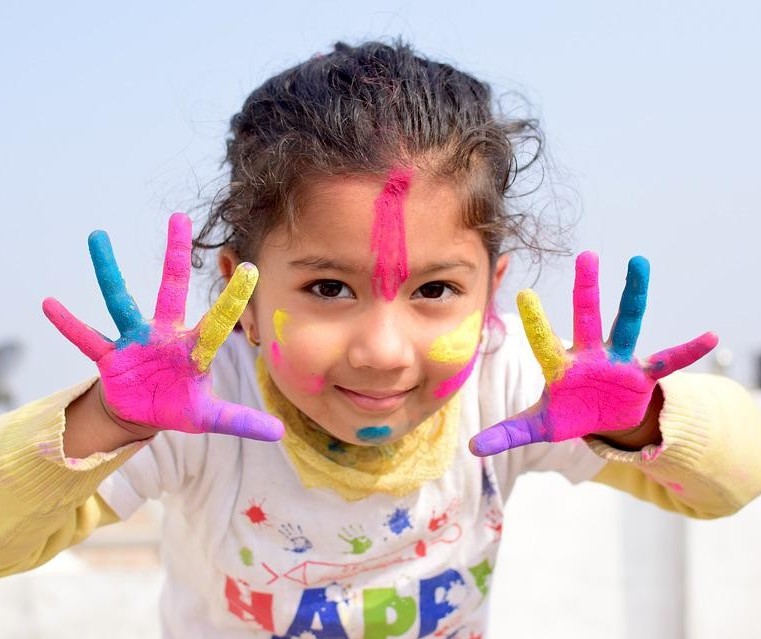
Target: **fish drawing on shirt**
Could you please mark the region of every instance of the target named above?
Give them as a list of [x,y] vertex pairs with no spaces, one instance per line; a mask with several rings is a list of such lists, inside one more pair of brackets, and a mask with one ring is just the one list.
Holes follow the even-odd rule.
[[358,574],[386,568],[395,565],[417,560],[427,555],[433,546],[442,544],[447,545],[455,543],[462,537],[462,529],[459,524],[455,523],[446,526],[441,530],[439,535],[427,542],[423,539],[411,542],[400,550],[363,561],[343,563],[333,562],[305,561],[278,576],[297,582],[305,586],[312,586],[317,584],[343,581]]

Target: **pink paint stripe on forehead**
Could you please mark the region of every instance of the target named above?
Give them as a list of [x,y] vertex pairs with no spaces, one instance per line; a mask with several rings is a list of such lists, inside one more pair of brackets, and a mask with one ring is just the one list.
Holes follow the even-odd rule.
[[374,203],[375,213],[371,237],[371,249],[376,258],[372,278],[374,294],[378,297],[382,295],[388,301],[393,300],[403,282],[409,277],[403,209],[403,202],[409,190],[412,177],[412,169],[393,169],[382,191]]

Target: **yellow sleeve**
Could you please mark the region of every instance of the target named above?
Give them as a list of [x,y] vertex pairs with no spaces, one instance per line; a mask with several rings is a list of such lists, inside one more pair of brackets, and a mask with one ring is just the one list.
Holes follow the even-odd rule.
[[649,446],[636,452],[620,451],[593,437],[588,442],[591,448],[609,462],[593,480],[618,488],[664,508],[698,518],[713,518],[733,514],[761,493],[761,412],[756,402],[744,388],[729,378],[702,374],[675,373],[659,381],[664,394],[664,405],[659,418],[663,442],[658,446]]
[[100,482],[143,446],[144,442],[134,443],[108,453],[96,453],[83,459],[65,458],[63,450],[63,433],[65,429],[65,409],[68,404],[87,390],[95,380],[91,380],[0,416],[0,577],[33,568],[50,559],[62,550],[82,541],[98,526],[118,521],[118,517],[95,492]]

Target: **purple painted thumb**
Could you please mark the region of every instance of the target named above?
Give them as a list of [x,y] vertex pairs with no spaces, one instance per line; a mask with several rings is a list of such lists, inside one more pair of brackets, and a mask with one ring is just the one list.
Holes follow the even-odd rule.
[[284,427],[281,421],[266,413],[244,406],[215,398],[209,404],[205,413],[203,426],[204,432],[226,434],[244,438],[265,441],[277,441],[281,439],[284,433]]
[[470,450],[474,455],[482,457],[492,455],[514,448],[544,440],[541,434],[545,430],[541,413],[528,413],[509,420],[504,421],[490,427],[473,437],[470,441],[469,446]]

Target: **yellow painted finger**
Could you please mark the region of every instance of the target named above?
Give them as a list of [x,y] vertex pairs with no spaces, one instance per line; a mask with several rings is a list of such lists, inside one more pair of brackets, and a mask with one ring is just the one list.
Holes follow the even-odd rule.
[[200,371],[206,371],[217,351],[232,330],[243,312],[256,285],[259,275],[258,271],[254,265],[249,263],[240,263],[224,290],[213,306],[201,321],[198,340],[191,353],[191,357],[198,365]]
[[465,363],[471,359],[478,345],[480,339],[482,314],[479,310],[466,317],[452,332],[444,334],[434,340],[428,352],[428,358],[436,362],[457,363]]
[[566,360],[565,350],[560,340],[553,332],[537,295],[530,288],[518,292],[517,301],[519,313],[529,342],[535,357],[540,365],[547,383],[551,383],[562,378],[566,367]]

